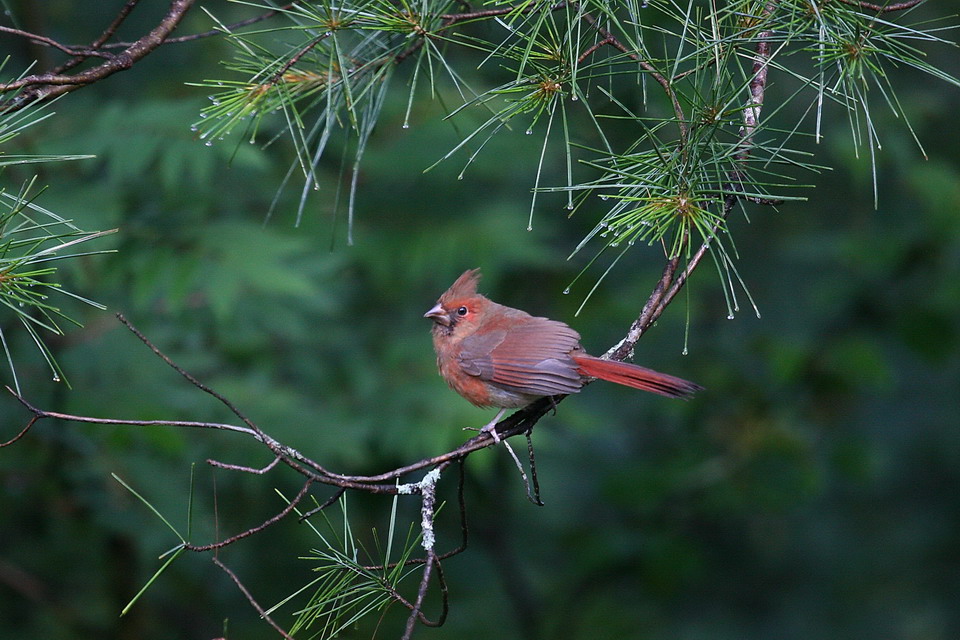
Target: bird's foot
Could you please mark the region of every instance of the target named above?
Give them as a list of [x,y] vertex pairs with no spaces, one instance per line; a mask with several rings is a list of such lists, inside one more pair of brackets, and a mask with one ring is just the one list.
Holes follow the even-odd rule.
[[497,424],[506,411],[506,408],[500,410],[492,420],[482,427],[478,429],[473,427],[464,427],[464,430],[475,430],[481,433],[488,433],[494,441],[494,444],[499,444],[502,440],[496,430]]
[[493,423],[490,423],[481,428],[468,426],[461,428],[466,431],[474,431],[480,433],[489,433],[495,444],[498,444],[501,440],[496,431],[496,422]]
[[493,440],[495,444],[499,444],[501,440],[496,430],[497,422],[496,418],[494,420],[483,427],[480,430],[481,433],[489,433]]

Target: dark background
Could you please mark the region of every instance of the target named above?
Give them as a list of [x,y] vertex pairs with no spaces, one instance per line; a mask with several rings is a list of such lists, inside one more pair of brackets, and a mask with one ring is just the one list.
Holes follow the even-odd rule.
[[[960,214],[960,89],[900,69],[890,76],[928,159],[877,95],[873,110],[884,148],[877,154],[879,203],[874,209],[868,152],[853,153],[847,117],[834,105],[825,111],[824,142],[809,149],[833,171],[798,176],[810,201],[735,213],[731,220],[741,275],[763,318],[757,318],[740,288],[740,311],[728,320],[719,277],[708,262],[638,346],[637,362],[700,382],[708,389],[688,404],[595,384],[540,422],[534,434],[544,507],[530,505],[506,452],[491,449],[472,456],[466,469],[471,548],[444,564],[453,609],[446,627],[418,630],[417,638],[882,638],[930,640],[960,637]],[[99,416],[232,421],[227,411],[169,370],[112,317],[119,310],[180,364],[229,398],[271,435],[343,474],[378,472],[448,450],[468,437],[460,428],[490,419],[447,389],[436,373],[424,311],[464,268],[483,267],[482,290],[500,302],[566,321],[582,332],[587,349],[599,354],[621,337],[659,276],[663,255],[657,247],[630,250],[577,318],[573,314],[604,266],[597,267],[562,296],[589,254],[565,258],[602,213],[600,201],[567,220],[562,196],[541,196],[532,232],[525,231],[540,137],[504,132],[458,182],[463,156],[421,173],[461,139],[436,103],[417,106],[410,130],[401,127],[407,102],[402,69],[368,151],[360,179],[354,246],[346,246],[344,214],[332,211],[341,151],[334,143],[325,180],[299,228],[294,228],[295,188],[265,225],[265,214],[292,157],[282,143],[266,149],[232,140],[207,148],[191,132],[207,93],[183,83],[222,76],[226,46],[209,40],[161,49],[135,68],[55,103],[56,116],[20,137],[6,152],[96,154],[97,159],[6,171],[1,178],[9,191],[35,171],[50,188],[38,202],[86,229],[121,228],[99,245],[119,252],[62,265],[59,274],[70,289],[108,305],[106,313],[65,303],[86,326],[50,343],[73,385],[56,384],[12,317],[3,321],[26,396],[47,409]],[[274,489],[295,494],[298,479],[282,468],[262,477],[212,470],[204,459],[263,466],[267,452],[243,437],[207,431],[96,426],[47,421],[0,455],[0,636],[14,638],[213,638],[229,618],[229,638],[266,638],[271,632],[207,556],[182,556],[124,618],[119,613],[178,539],[113,477],[118,475],[184,530],[192,464],[196,465],[193,540],[202,543],[256,525],[283,506]],[[279,601],[310,579],[317,534],[291,520],[220,553],[265,606]],[[53,0],[21,5],[40,31],[67,42],[90,40],[114,8]],[[349,508],[355,533],[369,546],[388,526],[390,499],[351,495]],[[11,399],[0,400],[0,441],[15,435],[29,416]],[[155,21],[164,3],[143,3],[127,26],[133,37]],[[14,55],[8,75],[36,53],[19,40],[3,35],[0,52]],[[960,75],[955,47],[926,47],[932,63]],[[440,549],[459,544],[453,505],[440,517]],[[399,637],[403,613],[396,607],[383,620],[377,637]],[[419,518],[414,502],[400,504],[401,534]],[[543,183],[562,181],[562,157],[554,156]],[[208,29],[203,13],[195,10],[183,32]],[[343,637],[373,636],[377,615]],[[217,16],[245,16],[249,9],[218,6]],[[440,485],[443,499],[454,499],[452,476]],[[682,356],[689,314],[689,355]],[[782,112],[785,123],[806,105]],[[288,626],[291,606],[276,617]]]

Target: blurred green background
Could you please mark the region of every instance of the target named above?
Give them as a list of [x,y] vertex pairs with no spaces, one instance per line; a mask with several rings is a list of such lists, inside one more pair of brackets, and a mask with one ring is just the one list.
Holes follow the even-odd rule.
[[[544,508],[529,504],[513,465],[502,450],[483,451],[468,459],[466,494],[472,536],[468,551],[444,563],[453,610],[443,629],[419,629],[418,638],[651,638],[873,638],[932,640],[960,637],[960,114],[960,90],[902,70],[893,81],[929,158],[924,160],[901,121],[880,111],[879,206],[874,210],[869,159],[854,155],[844,114],[828,110],[823,143],[811,149],[834,171],[799,178],[816,184],[806,203],[752,209],[732,219],[741,274],[763,317],[756,318],[741,292],[741,311],[729,320],[718,278],[707,264],[638,347],[637,362],[697,381],[708,388],[692,402],[679,404],[610,385],[594,385],[542,421],[534,433]],[[119,310],[187,370],[231,399],[267,432],[339,473],[378,472],[448,450],[468,436],[459,427],[482,424],[491,417],[450,392],[436,373],[424,311],[464,268],[483,267],[483,291],[500,302],[566,321],[582,332],[587,350],[600,353],[622,336],[659,274],[663,258],[656,248],[630,251],[577,318],[573,315],[600,269],[561,294],[588,258],[565,259],[602,210],[599,202],[568,220],[561,196],[541,196],[532,233],[525,230],[540,138],[515,131],[495,139],[460,182],[461,157],[421,173],[461,139],[438,105],[422,103],[406,130],[402,71],[367,153],[360,181],[353,246],[346,245],[344,213],[334,211],[341,146],[329,154],[328,172],[299,229],[293,227],[297,188],[285,193],[269,222],[264,217],[291,159],[288,147],[226,142],[206,148],[189,129],[208,98],[184,83],[221,75],[226,46],[209,40],[164,48],[128,71],[55,103],[56,116],[20,137],[8,153],[96,153],[94,160],[9,170],[0,177],[9,190],[37,171],[49,189],[38,202],[86,229],[120,228],[98,246],[119,252],[62,265],[60,275],[72,290],[108,305],[108,312],[68,306],[86,325],[51,343],[74,388],[55,383],[13,319],[2,320],[27,398],[47,409],[98,416],[231,421],[229,413],[162,364],[112,317]],[[117,473],[181,529],[185,526],[191,464],[197,464],[193,539],[203,543],[259,523],[283,506],[273,489],[295,494],[299,479],[283,468],[261,477],[210,469],[205,459],[257,466],[270,461],[262,448],[239,436],[203,431],[94,426],[47,421],[0,455],[0,638],[214,638],[229,618],[229,638],[262,638],[272,634],[225,575],[201,554],[181,557],[124,618],[119,612],[160,565],[159,555],[177,543],[170,531],[113,478]],[[280,600],[310,579],[316,535],[292,519],[220,553],[265,606]],[[13,5],[37,21],[28,27],[68,42],[90,40],[116,8],[55,0]],[[367,544],[388,525],[389,499],[351,495],[352,525]],[[13,399],[0,400],[0,441],[13,436],[29,417]],[[166,3],[143,3],[123,30],[134,37],[156,21]],[[0,51],[22,67],[41,50],[4,35]],[[440,549],[460,543],[454,508],[440,517]],[[960,76],[956,48],[930,49],[932,62]],[[394,607],[376,636],[398,638],[404,614]],[[223,18],[250,16],[249,8],[210,3]],[[196,10],[181,32],[205,31],[210,22]],[[558,157],[543,182],[557,185],[565,168]],[[371,638],[376,619],[343,635]],[[417,504],[400,504],[405,523],[418,521]],[[452,473],[440,486],[443,499],[455,498]],[[682,355],[689,313],[689,355]],[[289,607],[276,618],[289,625]]]

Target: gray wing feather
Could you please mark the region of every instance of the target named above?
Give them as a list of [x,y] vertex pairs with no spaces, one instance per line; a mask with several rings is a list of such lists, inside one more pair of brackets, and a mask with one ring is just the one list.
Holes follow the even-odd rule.
[[474,334],[464,339],[461,344],[461,350],[459,358],[461,367],[468,375],[477,376],[484,380],[490,380],[493,376],[493,362],[490,355],[494,348],[503,342],[506,336],[506,331],[501,330],[486,333],[480,337]]

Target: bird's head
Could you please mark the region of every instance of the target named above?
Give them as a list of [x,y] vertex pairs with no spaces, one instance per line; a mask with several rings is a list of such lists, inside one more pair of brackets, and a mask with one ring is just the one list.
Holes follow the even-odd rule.
[[480,278],[479,269],[471,269],[463,273],[446,292],[442,294],[435,305],[425,313],[424,317],[434,321],[434,331],[445,335],[449,335],[459,328],[476,325],[485,303],[489,302],[485,297],[477,293],[477,285]]

